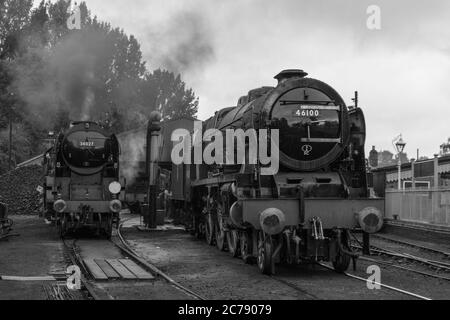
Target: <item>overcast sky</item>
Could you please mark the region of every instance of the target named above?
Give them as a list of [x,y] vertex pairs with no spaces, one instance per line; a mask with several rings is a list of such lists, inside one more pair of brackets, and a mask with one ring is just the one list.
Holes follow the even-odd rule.
[[[409,157],[415,157],[417,147],[422,155],[431,156],[439,151],[439,145],[450,136],[450,0],[411,1],[403,0],[373,1],[357,0],[309,0],[232,0],[85,0],[93,15],[124,29],[129,34],[134,34],[139,40],[149,68],[167,67],[183,73],[183,78],[200,98],[199,118],[204,120],[220,108],[235,105],[238,98],[253,88],[265,85],[275,85],[274,75],[285,68],[301,68],[308,72],[309,76],[326,82],[334,87],[349,105],[355,89],[359,91],[360,105],[365,112],[367,125],[367,151],[374,145],[379,149],[393,149],[391,140],[402,132]],[[378,5],[381,10],[381,30],[370,30],[365,26],[369,16],[366,12],[368,5]]]

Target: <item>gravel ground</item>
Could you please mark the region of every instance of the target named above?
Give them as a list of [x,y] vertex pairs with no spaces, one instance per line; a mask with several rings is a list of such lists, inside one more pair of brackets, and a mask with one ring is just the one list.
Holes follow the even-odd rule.
[[[53,273],[62,274],[71,262],[65,251],[64,245],[54,228],[44,223],[42,218],[32,215],[22,215],[18,216],[9,216],[15,221],[13,233],[18,233],[19,237],[11,237],[7,240],[0,241],[0,276],[21,276],[25,277],[38,276],[47,276]],[[190,299],[190,297],[161,279],[150,281],[121,281],[99,282],[94,283],[94,289],[101,298],[108,299]],[[0,300],[46,300],[47,296],[43,287],[57,283],[53,281],[10,281],[0,280]],[[77,241],[77,245],[80,249],[82,258],[124,258],[123,254],[111,242],[100,239],[85,239]]]
[[[93,288],[100,298],[104,299],[123,300],[142,300],[165,299],[169,300],[186,299],[191,299],[191,297],[170,285],[165,280],[156,278],[153,280],[116,280],[91,282]],[[78,240],[76,244],[80,251],[80,255],[82,259],[122,259],[126,258],[123,254],[121,250],[110,241],[102,239],[91,239],[86,238]]]
[[[318,266],[312,266],[278,267],[276,277],[261,276],[256,266],[246,265],[239,259],[235,259],[225,252],[220,252],[214,247],[210,247],[203,242],[182,231],[148,232],[139,231],[135,228],[129,227],[123,230],[124,236],[135,251],[168,274],[180,283],[208,299],[383,299],[415,299],[409,296],[386,289],[374,290],[367,289],[366,283],[349,278]],[[424,295],[436,292],[434,297],[442,299],[445,295],[438,292],[442,289],[440,282],[430,282],[429,278],[414,276],[386,268],[382,268],[382,282]],[[350,271],[367,279],[368,263],[360,261],[356,272]],[[439,287],[434,286],[439,283]]]
[[[318,266],[278,266],[276,277],[262,276],[254,265],[246,265],[239,259],[232,258],[227,252],[221,252],[183,231],[175,230],[152,232],[139,231],[130,223],[123,228],[123,235],[138,254],[164,271],[177,281],[207,299],[282,299],[299,300],[322,299],[414,299],[408,296],[385,289],[377,290],[369,290],[364,282],[351,279]],[[63,271],[69,263],[62,243],[53,229],[36,216],[22,216],[11,216],[15,223],[14,232],[19,233],[19,237],[13,237],[6,241],[0,241],[0,275],[21,276],[42,276]],[[115,299],[190,299],[184,293],[160,279],[149,281],[120,281],[96,282],[94,286],[106,296]],[[448,299],[450,295],[450,281],[440,280],[380,265],[381,271],[381,282],[425,296],[435,299]],[[0,299],[47,299],[42,286],[50,282],[12,281],[0,280]],[[82,256],[89,258],[119,258],[123,255],[108,241],[88,239],[78,241]],[[348,271],[364,278],[368,277],[366,270],[372,263],[360,260],[356,271]]]
[[[42,220],[36,216],[9,216],[15,223],[13,232],[20,235],[16,237],[11,237],[5,241],[0,241],[0,275],[15,276],[46,276],[51,273],[64,271],[67,264],[62,243],[49,226],[44,224]],[[49,282],[33,281],[29,281],[21,282],[0,280],[0,300],[18,299],[23,300],[39,300],[47,298],[43,289],[43,284],[49,284]]]

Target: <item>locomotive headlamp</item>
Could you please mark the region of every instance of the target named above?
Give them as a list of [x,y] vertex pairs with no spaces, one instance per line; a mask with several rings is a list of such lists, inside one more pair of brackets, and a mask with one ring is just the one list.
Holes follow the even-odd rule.
[[59,213],[63,213],[67,206],[65,201],[61,199],[60,199],[56,201],[55,201],[53,205],[54,210]]
[[284,213],[280,209],[276,208],[268,208],[261,212],[260,217],[260,224],[261,228],[265,233],[269,235],[273,235],[278,234],[282,232],[286,224],[286,219]]
[[121,184],[118,182],[116,181],[114,181],[110,183],[108,188],[110,192],[110,193],[115,194],[116,194],[120,193],[121,189]]
[[366,207],[357,214],[357,218],[360,226],[365,232],[370,233],[375,233],[379,231],[382,227],[383,225],[383,217],[382,213],[378,208],[372,207]]
[[111,211],[115,213],[118,213],[122,208],[121,201],[116,199],[111,201],[110,200],[110,204],[109,206]]

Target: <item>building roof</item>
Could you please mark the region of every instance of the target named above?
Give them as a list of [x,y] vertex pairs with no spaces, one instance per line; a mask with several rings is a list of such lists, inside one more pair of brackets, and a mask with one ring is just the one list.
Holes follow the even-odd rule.
[[32,158],[25,161],[16,165],[16,168],[18,168],[27,166],[32,165],[37,163],[40,164],[39,160],[43,159],[45,153]]
[[[386,181],[398,181],[398,165],[392,165],[390,166],[376,168],[372,169],[372,172],[384,172],[386,175]],[[450,172],[450,155],[445,155],[438,158],[438,173]],[[408,179],[412,178],[411,161],[406,163],[402,163],[401,168],[401,179]],[[422,160],[415,162],[415,166],[419,166],[426,163],[435,161],[433,157],[432,159]]]

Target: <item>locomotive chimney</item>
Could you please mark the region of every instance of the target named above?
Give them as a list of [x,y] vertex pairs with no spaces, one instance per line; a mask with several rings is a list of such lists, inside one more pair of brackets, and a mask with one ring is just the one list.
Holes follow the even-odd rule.
[[274,77],[277,81],[278,79],[278,84],[280,84],[287,80],[288,79],[296,77],[301,78],[305,77],[309,74],[300,69],[288,69],[282,71]]

